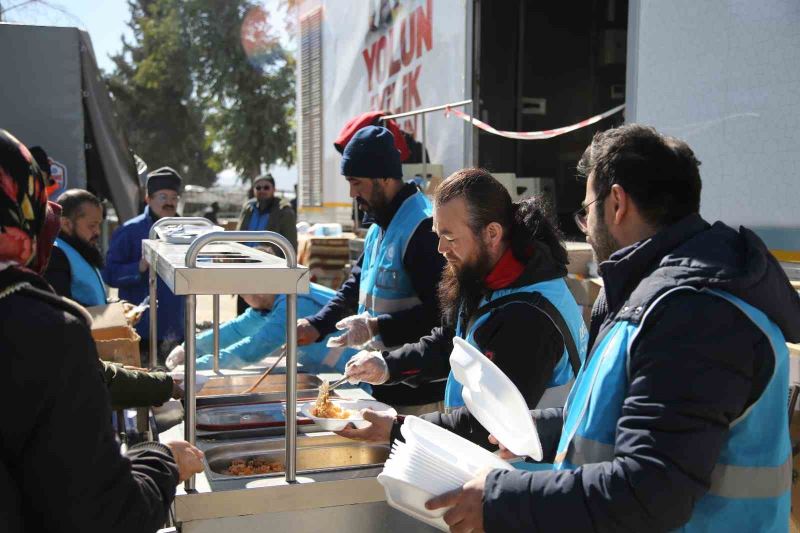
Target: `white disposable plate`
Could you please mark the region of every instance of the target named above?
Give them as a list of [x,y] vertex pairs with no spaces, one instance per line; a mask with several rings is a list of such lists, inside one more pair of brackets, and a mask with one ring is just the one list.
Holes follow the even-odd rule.
[[352,400],[332,399],[331,402],[351,412],[350,418],[344,419],[321,418],[313,415],[312,410],[316,401],[304,402],[298,405],[299,411],[305,416],[309,418],[322,429],[329,431],[339,431],[351,424],[357,428],[362,428],[370,426],[370,422],[364,420],[361,414],[361,410],[367,408],[377,412],[382,412],[395,417],[397,414],[396,410],[387,404],[372,400]]
[[384,487],[388,504],[394,508],[414,518],[443,531],[448,531],[449,528],[442,518],[448,509],[444,508],[430,511],[425,508],[425,503],[436,495],[382,472],[377,477],[378,482]]
[[472,476],[476,475],[481,470],[485,468],[495,468],[509,470],[514,469],[509,463],[483,448],[447,430],[415,416],[407,416],[404,423],[401,427],[401,432],[407,442],[418,443],[428,454],[438,458],[441,462],[453,465],[462,471]]
[[450,357],[451,368],[457,381],[463,385],[462,397],[470,413],[495,437],[507,448],[516,455],[530,457],[539,462],[542,458],[541,444],[527,405],[522,395],[510,379],[492,362],[477,349],[459,337],[454,337],[453,342],[453,350]]

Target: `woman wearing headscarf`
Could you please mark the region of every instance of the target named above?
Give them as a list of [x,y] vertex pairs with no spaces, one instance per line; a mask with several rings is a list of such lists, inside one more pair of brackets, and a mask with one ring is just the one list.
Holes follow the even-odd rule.
[[0,432],[0,522],[6,531],[154,531],[163,525],[178,482],[202,470],[202,452],[185,442],[145,443],[132,447],[126,456],[121,455],[110,424],[109,396],[101,374],[97,353],[88,326],[90,320],[83,309],[56,295],[40,275],[46,265],[58,225],[59,206],[47,202],[44,175],[25,146],[4,130],[0,130],[0,359],[7,370],[4,386],[0,388],[0,404],[5,406]]

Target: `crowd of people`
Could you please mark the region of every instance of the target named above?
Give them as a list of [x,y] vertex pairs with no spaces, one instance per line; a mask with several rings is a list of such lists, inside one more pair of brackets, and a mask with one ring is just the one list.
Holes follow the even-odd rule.
[[[545,450],[543,462],[520,461],[514,471],[486,470],[460,489],[428,501],[429,509],[449,508],[444,517],[452,531],[785,530],[789,520],[791,461],[786,405],[789,376],[787,341],[800,342],[800,301],[779,264],[752,231],[704,221],[700,214],[700,163],[686,143],[635,123],[597,133],[577,165],[587,190],[574,220],[592,246],[604,285],[587,326],[566,283],[568,257],[561,232],[540,198],[513,202],[506,188],[485,169],[467,168],[451,174],[429,198],[403,179],[398,137],[385,127],[366,124],[349,130],[340,144],[341,172],[369,226],[363,252],[338,292],[312,283],[309,294],[298,296],[298,361],[311,372],[339,371],[355,382],[369,384],[374,397],[397,408],[397,417],[366,410],[367,428],[340,431],[347,438],[379,442],[401,441],[404,415],[416,415],[509,458],[510,454],[469,412],[448,364],[454,337],[462,337],[490,358],[523,394]],[[121,392],[126,369],[98,360],[82,307],[107,302],[107,286],[118,288],[120,297],[136,305],[148,295],[147,266],[140,247],[156,219],[177,215],[182,178],[169,166],[149,173],[144,212],[115,230],[106,258],[97,247],[103,215],[101,202],[88,191],[70,190],[48,204],[45,175],[25,147],[4,131],[0,135],[0,313],[4,318],[1,340],[15,369],[9,399],[34,383],[40,395],[0,430],[1,482],[12,496],[8,521],[19,529],[52,525],[53,515],[34,512],[35,472],[65,480],[75,498],[64,498],[62,489],[48,502],[75,524],[102,524],[126,530],[152,529],[162,522],[178,481],[202,469],[202,452],[185,442],[139,445],[120,456],[108,421],[111,405],[141,401]],[[285,343],[285,296],[241,295],[240,315],[220,328],[220,366],[237,369],[256,362]],[[253,198],[243,207],[238,229],[278,231],[296,247],[296,211],[275,194],[275,180],[267,174],[253,181]],[[158,358],[172,368],[185,363],[182,301],[158,281]],[[40,462],[51,437],[78,419],[87,442],[74,441],[53,461]],[[181,393],[167,374],[152,372],[147,401],[154,404]],[[210,331],[196,335],[197,368],[212,368]],[[85,477],[76,475],[83,459],[103,466]],[[137,326],[145,353],[149,331],[146,312]],[[41,324],[54,335],[37,335]],[[50,364],[59,371],[41,373]]]

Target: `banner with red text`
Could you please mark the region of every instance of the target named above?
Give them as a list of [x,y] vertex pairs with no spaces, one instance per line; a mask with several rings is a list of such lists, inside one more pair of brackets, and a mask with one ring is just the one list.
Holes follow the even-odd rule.
[[[370,110],[387,110],[391,115],[465,99],[465,29],[467,4],[465,0],[327,0],[322,3],[323,15],[322,19],[323,105],[323,195],[326,203],[349,201],[347,184],[339,174],[340,156],[332,146],[341,127],[353,116]],[[442,113],[433,113],[426,117],[426,144],[431,163],[443,164],[446,175],[463,166],[464,124],[446,119]],[[399,126],[421,140],[421,118],[417,116],[398,119]]]

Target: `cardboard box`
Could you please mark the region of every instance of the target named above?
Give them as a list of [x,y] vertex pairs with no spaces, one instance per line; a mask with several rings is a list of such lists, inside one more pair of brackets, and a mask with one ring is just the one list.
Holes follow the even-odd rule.
[[584,277],[590,277],[589,264],[594,261],[592,249],[588,243],[582,242],[567,242],[566,245],[569,259],[568,270],[569,273]]
[[592,307],[600,291],[603,286],[603,282],[601,278],[590,278],[586,279],[580,278],[573,274],[568,274],[565,280],[577,303],[582,306]]
[[107,305],[95,306],[86,308],[93,320],[91,331],[92,337],[94,338],[100,359],[137,367],[141,365],[139,347],[140,337],[136,331],[129,326],[124,314],[122,303],[115,303]]

